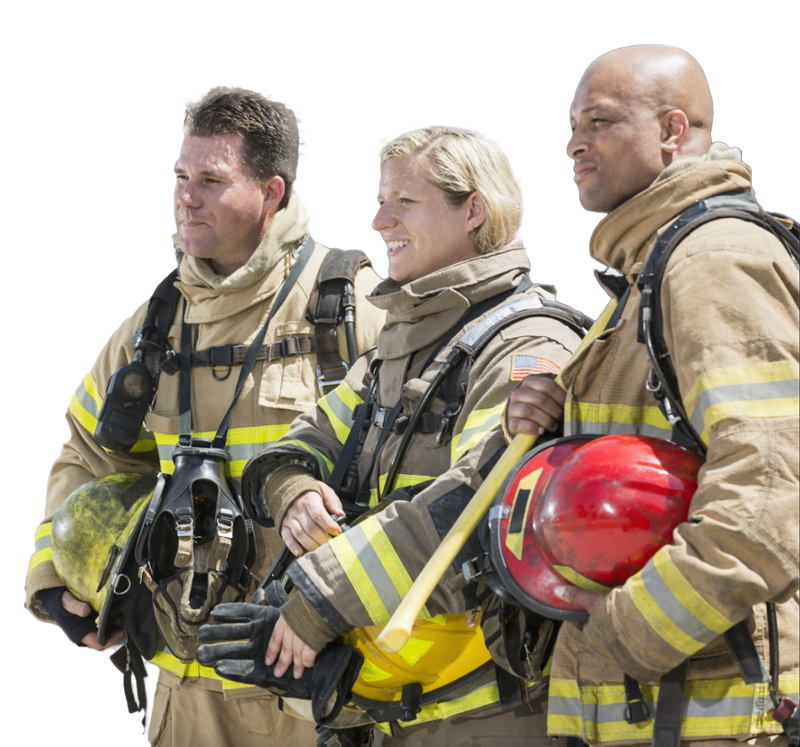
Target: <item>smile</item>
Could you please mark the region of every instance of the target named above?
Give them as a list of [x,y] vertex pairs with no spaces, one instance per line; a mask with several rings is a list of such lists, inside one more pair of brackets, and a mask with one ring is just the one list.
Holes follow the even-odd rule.
[[404,247],[410,244],[410,240],[404,240],[400,241],[386,241],[387,248],[390,252],[395,251]]

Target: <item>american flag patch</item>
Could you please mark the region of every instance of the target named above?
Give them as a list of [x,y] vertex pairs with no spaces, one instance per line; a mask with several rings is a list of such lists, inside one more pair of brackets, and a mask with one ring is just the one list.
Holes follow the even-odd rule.
[[558,374],[560,368],[553,362],[548,359],[539,356],[523,355],[513,355],[511,363],[510,381],[519,381],[532,374]]

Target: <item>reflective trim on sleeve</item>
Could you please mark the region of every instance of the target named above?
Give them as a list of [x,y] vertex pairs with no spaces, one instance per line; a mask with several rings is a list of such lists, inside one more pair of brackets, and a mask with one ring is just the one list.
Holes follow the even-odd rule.
[[254,688],[255,686],[240,683],[225,679],[216,674],[213,668],[202,666],[196,660],[189,663],[183,663],[172,654],[162,650],[157,650],[150,662],[167,671],[181,678],[195,678],[199,677],[222,682],[222,690],[235,690],[247,688]]
[[[229,459],[225,466],[225,471],[228,476],[235,478],[240,477],[245,465],[251,457],[267,448],[289,431],[289,424],[281,424],[255,427],[235,428],[229,429],[227,436],[226,447]],[[174,470],[174,465],[172,461],[172,452],[178,442],[178,434],[166,434],[156,433],[155,438],[157,443],[161,471],[166,474],[172,474]],[[193,432],[192,436],[213,439],[215,431],[197,433]],[[303,445],[298,443],[291,442],[296,445]]]
[[486,434],[500,425],[501,417],[505,406],[505,402],[494,407],[477,410],[473,410],[468,417],[462,431],[452,439],[451,450],[451,466],[478,443]]
[[780,361],[770,363],[710,370],[698,376],[685,399],[685,406],[691,422],[705,443],[709,443],[710,430],[717,423],[727,418],[737,417],[754,418],[767,418],[797,415],[800,404],[800,368],[795,361]]
[[[740,678],[723,680],[694,680],[686,684],[681,733],[682,738],[730,738],[763,733],[780,733],[782,727],[771,719],[772,704],[768,692],[768,683],[744,684]],[[652,741],[653,720],[629,725],[624,718],[626,707],[623,685],[589,686],[581,688],[573,680],[551,679],[549,686],[547,729],[549,734],[580,737],[593,743],[601,743],[635,740]],[[780,694],[794,698],[798,688],[798,675],[782,676],[779,688]],[[658,686],[642,684],[641,688],[644,701],[649,704],[651,715],[655,715]]]
[[[420,475],[398,474],[395,479],[394,490],[406,487],[410,487],[419,483],[435,479],[434,476]],[[383,491],[388,473],[380,476],[378,482],[378,488],[373,488],[370,491],[369,504],[371,506],[377,505],[379,494]]]
[[[412,585],[412,580],[376,517],[370,517],[344,533],[330,540],[331,549],[357,594],[373,624],[384,625]],[[427,610],[423,607],[420,617],[431,617]]]
[[670,439],[672,435],[672,428],[657,406],[634,406],[618,404],[603,404],[572,401],[567,403],[564,415],[565,435],[594,434],[604,435],[619,434],[635,434],[665,439]]
[[670,558],[666,549],[662,549],[648,562],[644,569],[627,580],[625,587],[633,603],[654,631],[667,643],[685,655],[691,656],[734,625],[735,621],[730,620],[708,603],[690,584]]
[[29,574],[38,566],[45,562],[52,562],[51,539],[51,532],[52,522],[44,522],[37,527],[34,539],[34,552],[31,557],[27,573]]
[[344,444],[352,427],[354,409],[364,401],[344,382],[327,395],[319,400],[318,405],[326,414],[339,442]]

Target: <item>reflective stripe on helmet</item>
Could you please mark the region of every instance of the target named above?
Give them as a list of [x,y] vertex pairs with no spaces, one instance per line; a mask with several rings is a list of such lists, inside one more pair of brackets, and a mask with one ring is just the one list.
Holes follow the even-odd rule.
[[[734,737],[745,734],[780,733],[782,726],[771,719],[772,702],[768,694],[769,683],[746,685],[738,678],[721,680],[694,680],[686,683],[684,707],[688,709],[684,714],[681,725],[681,737],[688,738]],[[588,686],[581,689],[573,679],[550,679],[547,726],[549,733],[578,736],[593,743],[600,743],[633,740],[646,743],[652,739],[653,720],[628,725],[625,719],[626,703],[624,685]],[[778,693],[794,698],[800,682],[797,675],[781,676]],[[659,686],[641,684],[641,690],[644,698],[654,715]]]
[[788,416],[796,416],[800,399],[800,368],[795,361],[780,361],[758,365],[717,369],[705,372],[696,379],[685,399],[684,404],[692,425],[707,446],[711,428],[718,422],[730,417],[765,418]]
[[715,609],[693,588],[669,557],[669,548],[662,548],[641,571],[627,580],[625,587],[633,603],[657,635],[687,656],[691,656],[734,625],[736,621],[730,620]]
[[318,401],[318,405],[326,414],[339,442],[344,444],[350,432],[353,422],[353,413],[356,407],[364,401],[344,382]]

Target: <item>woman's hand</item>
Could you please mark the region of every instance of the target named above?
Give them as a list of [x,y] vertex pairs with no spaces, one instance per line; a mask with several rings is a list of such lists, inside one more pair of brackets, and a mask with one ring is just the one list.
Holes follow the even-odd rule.
[[555,431],[562,419],[566,392],[550,378],[539,375],[530,375],[524,379],[519,387],[511,393],[507,411],[507,426],[511,435],[524,434],[540,436],[547,431]]
[[331,515],[340,517],[344,516],[341,502],[333,489],[321,482],[318,482],[320,492],[309,491],[301,495],[289,508],[282,521],[280,535],[290,551],[299,556],[303,550],[311,551],[325,544],[331,537],[340,534],[342,530]]
[[265,655],[265,663],[269,666],[276,662],[272,674],[278,679],[292,664],[294,678],[299,679],[303,674],[306,668],[313,666],[316,659],[317,653],[307,645],[294,633],[281,616],[275,624]]

